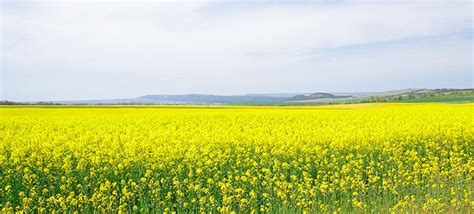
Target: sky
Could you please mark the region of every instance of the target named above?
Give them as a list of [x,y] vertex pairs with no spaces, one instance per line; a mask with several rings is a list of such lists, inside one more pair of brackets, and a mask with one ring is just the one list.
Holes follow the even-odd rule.
[[371,92],[410,88],[472,88],[474,83],[473,59],[473,5],[471,1],[428,1],[354,1],[350,0],[278,1],[139,1],[99,0],[95,1],[63,0],[49,1],[1,0],[0,33],[0,100],[24,101],[129,98],[152,94],[220,94],[224,95],[256,93],[361,92]]

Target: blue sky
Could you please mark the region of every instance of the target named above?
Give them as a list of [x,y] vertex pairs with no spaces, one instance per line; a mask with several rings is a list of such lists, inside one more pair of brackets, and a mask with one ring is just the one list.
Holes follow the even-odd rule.
[[70,0],[48,1],[15,1],[3,0],[1,4],[1,48],[0,99],[21,101],[123,98],[152,94],[184,94],[191,93],[224,94],[305,92],[356,92],[379,91],[407,88],[473,88],[473,59],[472,50],[473,34],[472,1],[258,1],[146,1],[117,1],[109,0],[87,1]]

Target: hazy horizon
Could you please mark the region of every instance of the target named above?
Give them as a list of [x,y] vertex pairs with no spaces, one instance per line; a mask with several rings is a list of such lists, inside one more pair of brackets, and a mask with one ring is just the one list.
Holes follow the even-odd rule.
[[[398,89],[379,91],[322,91],[300,92],[292,92],[270,93],[252,93],[236,94],[228,93],[230,94],[214,93],[185,93],[163,94],[158,93],[150,94],[144,94],[136,96],[126,97],[98,97],[94,98],[74,99],[61,99],[53,100],[55,99],[32,100],[0,100],[1,101],[26,102],[24,103],[34,102],[32,103],[41,102],[57,102],[80,101],[95,101],[130,100],[124,102],[132,102],[133,104],[133,99],[139,98],[147,96],[187,96],[191,95],[228,96],[264,96],[268,97],[271,96],[282,95],[279,97],[292,97],[298,95],[306,95],[320,93],[328,93],[334,95],[341,95],[362,96],[373,96],[373,94],[389,92],[395,91],[416,90],[421,90],[426,89],[430,90],[435,89],[459,89],[474,90],[473,88],[404,88],[402,89]],[[282,96],[286,94],[288,96]]]
[[130,98],[153,94],[206,94],[229,95],[284,93],[339,92],[376,92],[409,88],[473,88],[473,6],[471,1],[424,1],[413,3],[406,1],[388,1],[381,3],[370,1],[280,1],[246,2],[226,1],[167,2],[161,1],[110,1],[104,0],[80,2],[72,0],[46,1],[37,0],[13,1],[1,1],[0,100],[27,101],[52,100],[80,100]]

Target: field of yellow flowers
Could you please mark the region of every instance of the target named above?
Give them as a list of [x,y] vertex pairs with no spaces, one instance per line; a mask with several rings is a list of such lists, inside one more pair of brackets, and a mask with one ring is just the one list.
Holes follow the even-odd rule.
[[385,212],[471,212],[474,207],[474,104],[363,104],[314,107],[166,107],[162,106],[140,107],[24,107],[0,108],[0,213],[21,211],[45,213],[55,212],[141,212],[145,213],[198,212],[248,213],[253,212]]

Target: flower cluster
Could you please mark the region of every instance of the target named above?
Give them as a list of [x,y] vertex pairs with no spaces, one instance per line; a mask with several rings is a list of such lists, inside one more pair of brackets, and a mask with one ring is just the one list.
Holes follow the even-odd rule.
[[464,212],[474,209],[474,117],[473,104],[379,104],[312,107],[148,107],[126,108],[0,108],[0,212],[5,213],[21,211],[42,213],[59,212],[162,212],[221,212],[225,213],[282,212]]

